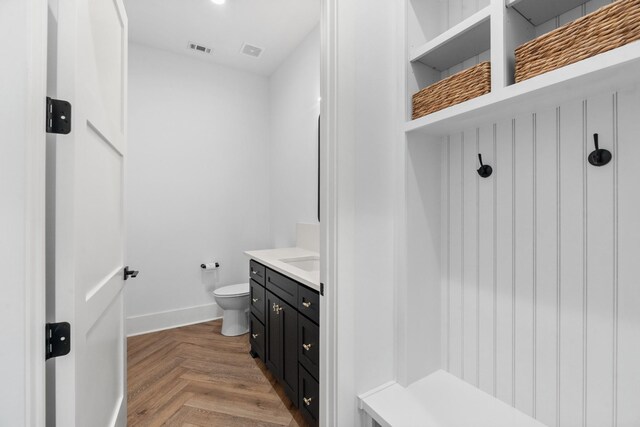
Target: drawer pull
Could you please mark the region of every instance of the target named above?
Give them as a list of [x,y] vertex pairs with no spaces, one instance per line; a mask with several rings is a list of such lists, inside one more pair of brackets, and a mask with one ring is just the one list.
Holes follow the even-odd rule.
[[313,344],[303,344],[302,346],[305,351],[309,351],[311,349],[312,345]]
[[309,301],[304,301],[302,304],[304,307],[308,308],[313,304]]
[[252,299],[253,303],[255,303],[259,301],[259,299],[258,298],[254,298]]
[[306,406],[310,406],[311,402],[312,402],[312,398],[310,398],[304,397],[303,399],[304,403]]
[[284,307],[277,306],[277,311],[276,311],[278,315],[279,315],[281,311],[284,311]]
[[258,275],[258,272],[255,270],[251,270],[251,274],[254,275]]
[[252,334],[252,337],[255,339],[260,335],[258,334]]
[[273,303],[272,309],[275,313],[276,312],[278,311],[278,307],[279,307],[277,304]]

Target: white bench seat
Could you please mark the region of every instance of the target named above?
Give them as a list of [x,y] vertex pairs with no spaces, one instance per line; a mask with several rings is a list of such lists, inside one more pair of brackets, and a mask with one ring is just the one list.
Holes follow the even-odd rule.
[[392,382],[359,396],[360,408],[379,424],[384,427],[545,427],[545,425],[464,381],[442,370],[440,370],[406,387]]

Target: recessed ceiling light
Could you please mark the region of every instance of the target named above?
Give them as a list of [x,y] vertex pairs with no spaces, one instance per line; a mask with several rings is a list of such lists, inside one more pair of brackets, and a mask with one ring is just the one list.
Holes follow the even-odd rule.
[[225,4],[226,0],[211,0],[214,4],[221,5]]

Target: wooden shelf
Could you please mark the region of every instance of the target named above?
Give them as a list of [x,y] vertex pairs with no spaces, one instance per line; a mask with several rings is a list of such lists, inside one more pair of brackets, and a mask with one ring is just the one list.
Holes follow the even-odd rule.
[[501,119],[512,117],[520,113],[535,111],[536,109],[560,104],[573,99],[583,98],[606,91],[613,91],[640,83],[640,40],[619,48],[510,86],[496,89],[491,93],[406,123],[405,133],[421,133],[431,135],[446,135],[454,131]]
[[410,57],[411,62],[420,62],[439,71],[443,71],[468,59],[490,49],[490,7],[484,8],[427,43],[412,50]]
[[406,387],[393,382],[363,395],[359,396],[360,407],[382,426],[404,426],[419,425],[429,427],[545,427],[541,423],[460,379],[442,370],[440,370]]
[[535,26],[537,26],[549,20],[585,3],[588,0],[507,0],[506,6],[513,8]]

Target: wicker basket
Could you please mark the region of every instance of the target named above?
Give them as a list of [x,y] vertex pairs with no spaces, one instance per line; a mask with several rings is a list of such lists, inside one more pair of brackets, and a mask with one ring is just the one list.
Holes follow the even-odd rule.
[[412,118],[416,119],[459,103],[472,99],[490,92],[491,88],[491,81],[490,62],[487,61],[451,76],[423,89],[417,93],[413,95],[413,113]]
[[619,0],[568,24],[550,32],[519,47],[515,51],[516,64],[515,81],[519,82],[619,47],[640,39],[640,0]]

